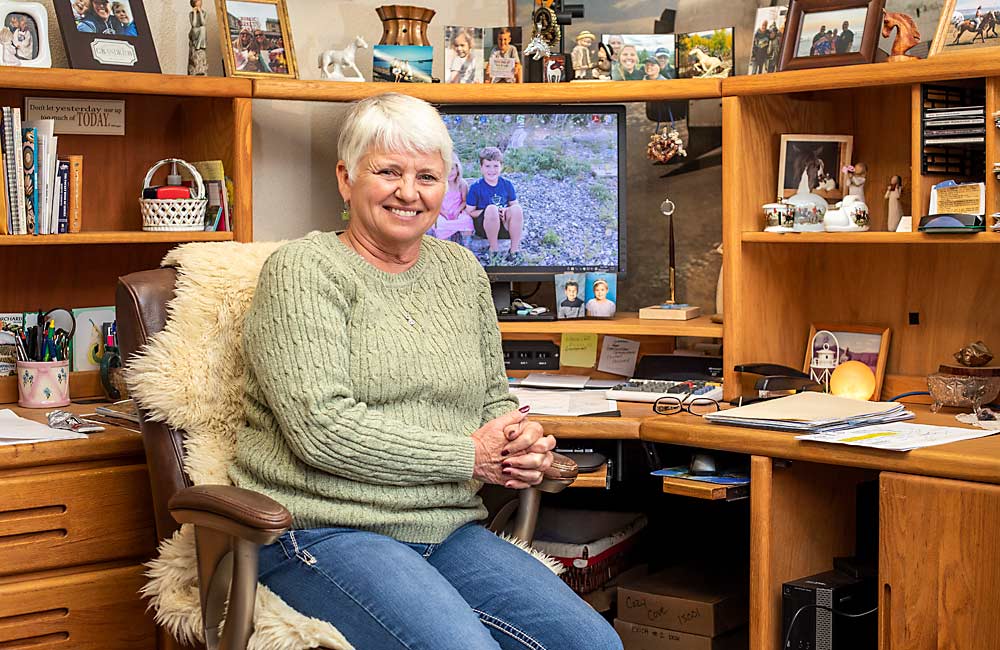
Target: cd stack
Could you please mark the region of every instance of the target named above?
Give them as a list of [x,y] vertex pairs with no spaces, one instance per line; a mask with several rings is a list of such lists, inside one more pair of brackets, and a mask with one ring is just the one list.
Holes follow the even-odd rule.
[[985,142],[985,106],[977,106],[961,106],[942,108],[924,108],[924,146],[947,146],[982,144]]

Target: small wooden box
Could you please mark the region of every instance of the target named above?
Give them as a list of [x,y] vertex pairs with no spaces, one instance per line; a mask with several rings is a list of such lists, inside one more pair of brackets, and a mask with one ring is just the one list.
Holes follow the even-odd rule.
[[688,305],[654,305],[639,309],[639,319],[646,319],[669,320],[690,320],[698,317],[701,313],[700,307]]

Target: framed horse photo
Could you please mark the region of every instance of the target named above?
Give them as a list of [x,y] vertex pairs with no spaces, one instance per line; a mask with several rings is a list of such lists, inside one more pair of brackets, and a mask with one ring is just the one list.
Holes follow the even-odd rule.
[[779,70],[803,69],[869,63],[874,61],[882,27],[884,0],[791,0],[783,39]]
[[225,16],[225,28],[220,24],[220,34],[226,75],[236,77],[267,78],[298,78],[297,68],[285,0],[215,0],[220,23]]
[[1000,10],[994,5],[977,0],[945,0],[938,26],[929,52],[931,56],[944,53],[956,52],[1000,45],[998,30],[1000,26]]
[[844,195],[843,170],[850,164],[853,146],[853,135],[819,135],[793,134],[781,136],[778,176],[778,199],[782,200],[797,194],[815,194],[827,200],[841,200]]

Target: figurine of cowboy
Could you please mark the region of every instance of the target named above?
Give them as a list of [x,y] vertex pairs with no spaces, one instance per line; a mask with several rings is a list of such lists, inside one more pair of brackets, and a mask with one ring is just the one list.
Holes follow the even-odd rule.
[[574,78],[581,79],[590,78],[591,72],[596,65],[592,60],[591,48],[597,37],[591,32],[587,30],[583,30],[575,38],[576,45],[571,52],[572,65],[574,72]]

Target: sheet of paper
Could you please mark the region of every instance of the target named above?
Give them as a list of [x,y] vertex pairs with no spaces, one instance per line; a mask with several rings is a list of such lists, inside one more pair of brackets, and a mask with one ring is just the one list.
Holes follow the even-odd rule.
[[894,423],[887,425],[875,425],[862,427],[831,433],[825,433],[797,436],[797,439],[865,447],[895,451],[905,451],[994,435],[999,432],[979,429],[926,425],[910,423]]
[[615,400],[607,400],[604,396],[604,391],[562,390],[549,390],[525,388],[512,388],[511,393],[517,396],[522,406],[527,405],[531,406],[530,414],[538,415],[575,416],[612,411],[618,409]]
[[626,377],[633,377],[640,346],[639,342],[607,335],[603,339],[597,370]]
[[34,443],[55,440],[62,440],[86,438],[86,435],[62,429],[54,429],[45,425],[19,416],[9,409],[1,409],[0,414],[0,445],[11,444]]
[[524,387],[545,388],[583,389],[587,385],[590,380],[586,375],[576,375],[545,373],[531,373],[517,384]]
[[840,397],[818,392],[807,391],[785,397],[759,402],[749,405],[712,414],[712,419],[729,419],[734,418],[754,420],[795,421],[810,422],[846,419],[889,412],[900,408],[900,404],[895,402],[869,402]]
[[560,365],[577,367],[592,368],[597,360],[597,334],[564,333],[561,338],[560,353]]

